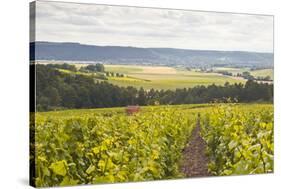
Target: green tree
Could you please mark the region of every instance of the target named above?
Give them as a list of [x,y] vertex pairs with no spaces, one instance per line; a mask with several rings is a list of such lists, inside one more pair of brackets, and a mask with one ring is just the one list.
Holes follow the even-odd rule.
[[141,87],[138,92],[138,104],[141,105],[146,105],[146,93],[142,87]]
[[48,106],[60,106],[61,98],[58,91],[55,87],[49,86],[47,86],[44,91],[44,95],[48,97]]

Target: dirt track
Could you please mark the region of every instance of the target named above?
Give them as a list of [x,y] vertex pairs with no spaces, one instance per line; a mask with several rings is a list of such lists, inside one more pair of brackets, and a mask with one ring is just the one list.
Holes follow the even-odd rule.
[[208,172],[208,158],[205,153],[206,147],[206,143],[202,138],[200,135],[200,121],[198,120],[197,124],[192,133],[190,141],[188,146],[184,149],[183,154],[184,158],[183,161],[182,170],[186,177],[202,177],[211,176]]

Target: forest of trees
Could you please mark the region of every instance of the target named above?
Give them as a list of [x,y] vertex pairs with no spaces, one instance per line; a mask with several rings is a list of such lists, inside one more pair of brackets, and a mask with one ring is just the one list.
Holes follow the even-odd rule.
[[103,64],[98,63],[96,64],[92,64],[91,66],[91,64],[84,67],[82,67],[81,66],[80,71],[85,72],[89,71],[94,72],[105,72],[105,69]]
[[154,90],[156,89],[145,90],[142,88],[138,89],[133,87],[120,87],[109,83],[105,81],[100,81],[88,76],[82,75],[76,75],[59,72],[51,66],[41,65],[36,65],[36,111],[45,111],[75,108],[90,108],[113,107],[118,107],[130,105],[143,105],[166,104],[179,104],[202,103],[208,103],[214,101],[223,101],[228,98],[235,99],[239,102],[254,102],[258,101],[265,102],[273,102],[273,85],[265,83],[258,83],[251,80],[248,80],[245,85],[241,84],[231,84],[227,83],[223,86],[212,85],[206,86],[197,86],[193,88],[187,88],[172,90]]

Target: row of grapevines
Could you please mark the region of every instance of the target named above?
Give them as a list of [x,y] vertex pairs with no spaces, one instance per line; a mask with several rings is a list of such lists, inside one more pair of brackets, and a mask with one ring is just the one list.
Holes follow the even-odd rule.
[[205,115],[203,130],[203,136],[207,143],[208,147],[207,151],[210,158],[209,171],[214,175],[226,175],[249,174],[264,173],[273,172],[273,154],[274,150],[273,141],[273,111],[272,107],[252,109],[240,109],[236,104],[219,106],[213,109],[213,111]]
[[151,110],[146,113],[139,113],[131,116],[114,114],[110,116],[106,116],[99,114],[92,116],[76,117],[65,119],[52,118],[44,119],[36,119],[35,134],[35,158],[36,170],[35,182],[36,186],[57,186],[96,183],[138,181],[173,178],[182,177],[178,167],[178,163],[181,157],[181,152],[185,145],[195,124],[195,116],[188,116],[182,112],[167,108],[160,110]]

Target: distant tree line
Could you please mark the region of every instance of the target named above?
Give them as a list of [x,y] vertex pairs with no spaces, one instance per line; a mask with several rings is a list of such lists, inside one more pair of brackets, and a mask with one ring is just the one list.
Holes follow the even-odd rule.
[[76,69],[75,65],[67,64],[68,63],[64,63],[62,64],[47,64],[46,66],[50,68],[54,68],[68,70],[75,72],[78,70]]
[[229,76],[233,76],[234,75],[230,72],[226,71],[217,71],[217,73],[219,73],[223,75]]
[[100,81],[89,76],[77,74],[70,74],[61,72],[49,66],[43,65],[36,65],[36,105],[37,111],[44,111],[75,108],[90,108],[113,107],[117,107],[131,105],[143,105],[166,104],[178,104],[201,103],[206,103],[218,100],[218,101],[222,101],[228,98],[235,99],[239,102],[251,102],[260,101],[273,102],[273,85],[259,83],[249,80],[245,85],[241,84],[231,84],[227,83],[223,86],[214,85],[204,86],[197,86],[193,88],[187,88],[172,90],[154,90],[156,89],[145,90],[142,88],[138,89],[133,87],[120,87],[109,83],[105,81]]
[[73,72],[77,72],[77,71],[85,73],[95,73],[95,78],[101,79],[104,80],[109,80],[105,77],[125,77],[125,75],[121,73],[111,72],[106,71],[104,65],[99,63],[95,64],[90,64],[86,66],[81,66],[79,70],[78,71],[76,67],[77,66],[65,63],[64,63],[62,64],[47,64],[46,66],[50,68],[54,68],[68,70]]
[[[79,70],[79,71],[86,72],[105,72],[105,68],[103,64],[98,63],[96,64],[90,64],[86,66],[82,66]],[[68,63],[64,63],[62,64],[47,64],[46,66],[50,68],[54,68],[67,70],[75,72],[78,71],[75,65],[67,64]]]
[[105,69],[103,64],[98,63],[96,64],[91,64],[84,67],[81,67],[79,71],[86,72],[84,71],[88,72],[86,71],[97,72],[105,72]]
[[259,76],[255,77],[248,72],[247,71],[245,72],[241,73],[243,74],[238,73],[237,76],[240,77],[244,77],[242,78],[250,80],[265,81],[272,81],[270,77],[271,76],[264,76],[266,77]]

